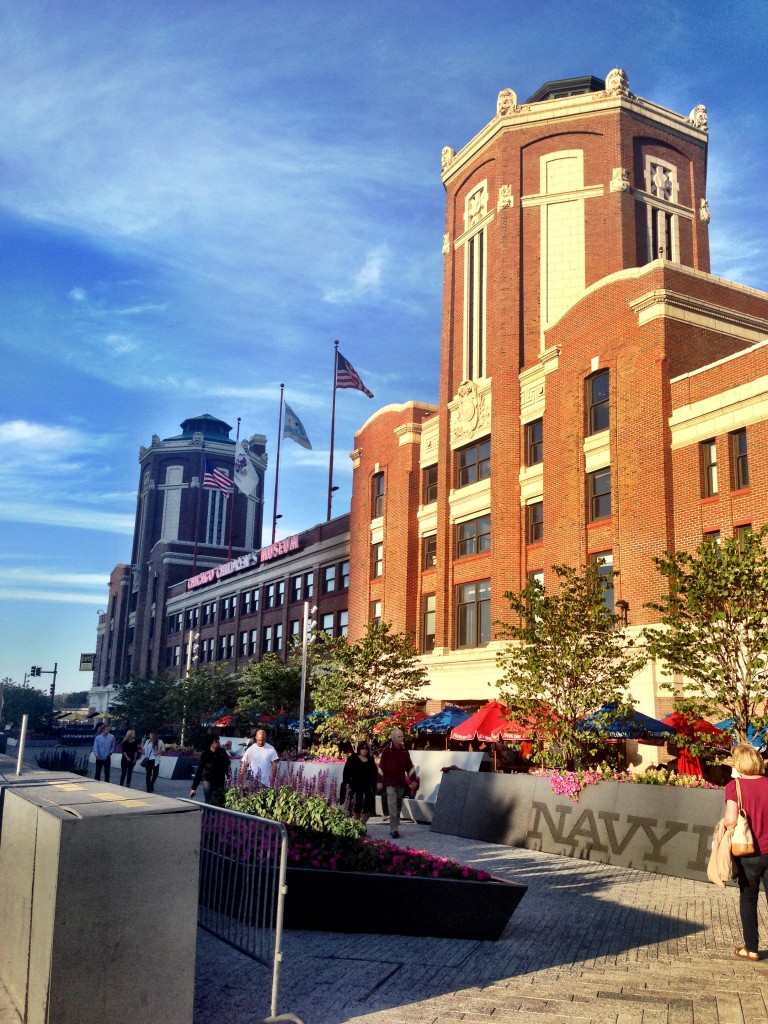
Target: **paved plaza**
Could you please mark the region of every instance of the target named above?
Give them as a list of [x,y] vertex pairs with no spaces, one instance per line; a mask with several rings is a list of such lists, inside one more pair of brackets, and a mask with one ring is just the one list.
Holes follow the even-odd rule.
[[[470,1024],[520,1022],[555,1024],[768,1024],[768,959],[755,965],[735,959],[731,952],[741,941],[737,889],[722,890],[709,884],[435,834],[425,826],[405,822],[398,842],[479,866],[497,876],[526,884],[528,891],[499,941],[491,942],[320,932],[285,932],[279,1011],[297,1015],[308,1024],[433,1024],[462,1020]],[[201,930],[198,941],[195,1024],[254,1024],[269,1013],[271,974],[264,968]],[[189,783],[158,779],[157,792],[167,796],[188,796]],[[0,1024],[18,1024],[19,1018],[0,986]],[[768,914],[761,898],[760,921],[763,949],[768,951]],[[388,827],[374,818],[368,830],[375,837],[388,838]],[[144,780],[140,771],[133,788]]]

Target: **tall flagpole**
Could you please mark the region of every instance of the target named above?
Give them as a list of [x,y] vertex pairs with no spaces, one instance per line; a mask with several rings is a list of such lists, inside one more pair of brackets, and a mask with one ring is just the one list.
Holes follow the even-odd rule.
[[238,453],[237,448],[239,441],[241,418],[237,417],[237,434],[236,439],[235,462],[233,465],[233,474],[231,498],[230,520],[229,529],[229,537],[228,560],[232,559],[232,536],[235,502],[237,491],[237,486],[234,479],[234,475],[235,471],[234,467],[236,463]]
[[334,341],[335,348],[334,353],[333,389],[332,408],[332,416],[330,444],[329,475],[327,505],[327,520],[330,521],[331,517],[331,512],[333,488],[333,473],[335,430],[336,386],[337,376],[338,354],[339,340]]
[[198,553],[199,522],[200,514],[200,508],[202,500],[201,494],[202,494],[204,475],[204,440],[201,446],[201,456],[199,476],[199,483],[197,499],[195,522],[194,552],[193,563],[193,575],[196,574]]
[[272,539],[272,544],[275,543],[276,537],[278,498],[278,491],[280,460],[283,409],[284,383],[280,384],[280,398],[277,441],[276,471],[273,506]]

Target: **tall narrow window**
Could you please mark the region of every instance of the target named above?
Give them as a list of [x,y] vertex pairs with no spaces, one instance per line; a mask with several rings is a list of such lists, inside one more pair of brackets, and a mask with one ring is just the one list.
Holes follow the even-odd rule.
[[380,578],[383,574],[383,543],[380,542],[372,545],[371,550],[371,570],[372,578]]
[[338,612],[338,636],[348,636],[348,610],[342,610]]
[[590,554],[590,563],[597,566],[599,576],[607,581],[602,596],[604,606],[613,614],[615,611],[615,600],[613,578],[613,555],[612,551],[605,551]]
[[331,565],[329,566],[325,566],[322,570],[322,594],[328,594],[336,590],[336,565]]
[[465,231],[471,232],[464,245],[465,278],[464,283],[465,329],[464,362],[464,376],[468,379],[475,380],[485,376],[486,262],[486,235],[484,225],[488,210],[488,199],[487,182],[483,181],[466,196],[464,213]]
[[543,419],[538,419],[530,423],[526,424],[525,430],[526,436],[526,463],[528,467],[542,463],[543,459]]
[[369,615],[370,621],[376,625],[381,625],[382,617],[382,604],[381,600],[371,601]]
[[594,521],[610,517],[611,513],[611,470],[609,468],[589,474],[590,507],[590,520]]
[[384,472],[375,473],[372,479],[372,518],[377,518],[382,516],[384,511]]
[[490,580],[481,580],[456,587],[456,612],[457,616],[456,635],[457,647],[461,648],[482,646],[490,642]]
[[737,490],[749,487],[749,473],[747,447],[747,431],[743,428],[731,433],[733,480],[733,489]]
[[422,568],[426,570],[435,568],[437,563],[437,538],[435,533],[424,537],[422,542],[423,548]]
[[428,653],[434,650],[435,642],[436,594],[423,595],[422,604],[422,653]]
[[718,494],[718,480],[717,451],[715,439],[710,439],[701,443],[702,483],[702,492],[704,497],[710,497]]
[[543,541],[544,533],[543,508],[543,501],[537,501],[526,506],[526,540],[529,545]]
[[607,429],[609,425],[609,371],[607,369],[593,375],[587,380],[589,420],[588,427],[590,435]]
[[221,490],[207,490],[209,498],[206,536],[208,545],[222,545],[225,532],[227,505],[228,499]]
[[646,176],[647,206],[647,222],[648,256],[649,262],[661,258],[679,263],[678,219],[675,210],[668,205],[679,203],[677,169],[671,164],[667,164],[654,157],[647,157],[645,172]]
[[340,576],[340,589],[348,589],[350,582],[350,562],[346,560],[341,563],[339,568]]
[[438,485],[438,465],[434,465],[424,468],[422,476],[422,504],[426,505],[437,501]]
[[743,551],[747,544],[747,540],[753,531],[752,524],[741,524],[734,527],[734,536],[738,543],[739,549]]

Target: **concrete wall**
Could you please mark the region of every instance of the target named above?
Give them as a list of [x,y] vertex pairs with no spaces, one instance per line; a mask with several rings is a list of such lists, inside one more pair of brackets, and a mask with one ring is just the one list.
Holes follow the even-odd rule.
[[0,975],[25,1024],[126,1024],[151,1019],[173,1024],[192,1024],[197,918],[200,814],[195,806],[137,791],[126,791],[75,776],[45,772],[20,777],[0,775],[2,814],[0,821]]
[[705,881],[713,828],[724,812],[723,790],[688,790],[683,788],[609,782],[589,786],[581,792],[578,803],[552,792],[549,777],[451,772],[443,776],[431,825],[432,831],[585,859]]

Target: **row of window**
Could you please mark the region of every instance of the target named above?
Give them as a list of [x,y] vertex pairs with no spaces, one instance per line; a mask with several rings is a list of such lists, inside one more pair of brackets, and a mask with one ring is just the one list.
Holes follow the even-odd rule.
[[[214,623],[218,617],[220,621],[236,619],[238,610],[238,595],[230,595],[217,601],[206,602],[201,606],[188,609],[182,618],[182,613],[171,614],[167,620],[167,635],[182,632],[182,627],[187,630]],[[258,613],[263,589],[263,606],[265,610],[284,606],[286,594],[286,580],[280,580],[243,592],[239,596],[240,615],[244,616]],[[320,571],[322,594],[326,595],[349,588],[350,562],[346,560],[340,563],[323,566]],[[290,577],[289,601],[293,603],[310,600],[314,597],[314,574],[310,572]]]
[[[240,658],[254,657],[270,653],[280,653],[283,649],[284,631],[282,622],[256,629],[240,631],[238,641],[238,654]],[[207,638],[201,641],[198,653],[198,663],[230,660],[234,657],[235,645],[235,633],[218,636],[218,649],[216,638]],[[317,628],[331,636],[346,636],[348,629],[348,610],[343,610],[338,612],[323,614],[320,618]],[[187,644],[182,645],[170,645],[166,647],[166,668],[178,667],[187,656]],[[289,641],[297,642],[301,639],[302,620],[292,620],[289,624]]]
[[[746,427],[728,434],[729,445],[731,480],[731,489],[736,490],[746,489],[750,483]],[[708,439],[700,444],[700,456],[702,497],[713,497],[719,493],[719,482],[717,445],[715,439]]]

